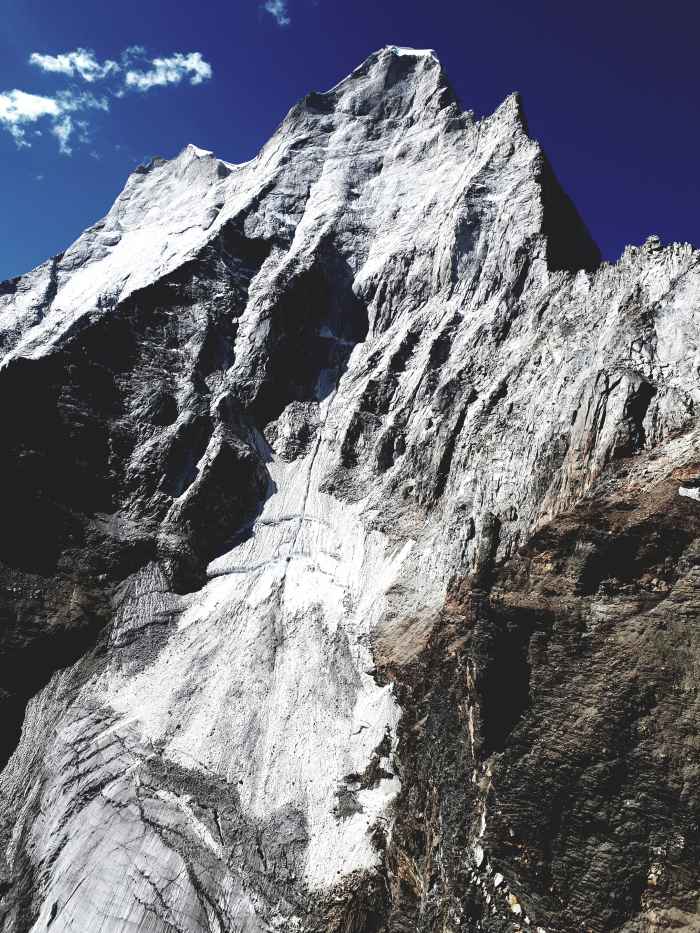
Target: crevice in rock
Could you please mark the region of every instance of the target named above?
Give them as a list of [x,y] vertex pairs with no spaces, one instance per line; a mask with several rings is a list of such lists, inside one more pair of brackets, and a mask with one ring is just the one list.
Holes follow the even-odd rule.
[[473,399],[468,397],[467,401],[459,413],[454,425],[451,429],[436,471],[433,495],[433,501],[439,500],[443,495],[449,476],[456,446],[464,426],[469,407]]
[[197,466],[207,447],[214,427],[208,414],[189,418],[180,424],[170,443],[164,465],[164,471],[158,487],[173,499],[181,496],[194,481],[197,475]]
[[263,426],[276,419],[290,402],[321,401],[327,396],[345,368],[354,346],[366,338],[368,326],[366,305],[352,292],[352,270],[339,253],[328,243],[315,257],[313,265],[295,274],[283,285],[279,296],[269,312],[269,324],[264,357],[252,356],[249,365],[256,368],[254,395],[245,408],[258,425]]

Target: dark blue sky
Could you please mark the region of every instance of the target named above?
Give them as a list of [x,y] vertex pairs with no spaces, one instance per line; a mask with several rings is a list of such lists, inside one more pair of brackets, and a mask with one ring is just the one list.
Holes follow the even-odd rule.
[[106,212],[134,165],[153,155],[172,156],[190,141],[231,162],[251,158],[297,99],[309,91],[329,88],[379,46],[393,44],[435,49],[466,109],[489,114],[513,89],[522,92],[531,134],[543,144],[565,189],[569,192],[607,258],[616,259],[627,242],[641,243],[649,234],[700,243],[698,208],[698,157],[700,146],[698,43],[700,11],[692,0],[649,3],[644,0],[589,0],[585,3],[448,0],[383,0],[286,0],[289,25],[282,26],[254,0],[176,3],[171,0],[123,0],[109,5],[87,0],[3,0],[3,27],[0,39],[0,94],[16,89],[46,98],[71,88],[73,94],[99,91],[98,82],[88,84],[29,65],[31,52],[54,55],[81,47],[93,50],[98,60],[116,60],[128,46],[144,46],[140,68],[148,70],[144,59],[198,51],[213,70],[212,79],[111,96],[109,113],[91,108],[72,115],[88,123],[71,138],[72,155],[61,154],[47,118],[27,125],[22,149],[0,122],[1,278],[25,271],[69,244],[80,232]]

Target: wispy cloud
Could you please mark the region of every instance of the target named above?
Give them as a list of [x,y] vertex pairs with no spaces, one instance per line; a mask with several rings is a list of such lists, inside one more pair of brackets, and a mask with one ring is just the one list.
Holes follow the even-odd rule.
[[91,137],[89,125],[88,121],[74,118],[70,113],[66,113],[59,119],[54,122],[51,128],[51,132],[58,141],[60,152],[65,155],[71,155],[73,150],[71,142],[74,133],[77,133],[78,142],[84,144],[90,142]]
[[89,83],[101,80],[121,70],[119,64],[111,60],[106,60],[101,63],[96,59],[94,52],[80,47],[73,51],[56,55],[47,55],[34,52],[30,57],[29,62],[43,71],[73,77],[77,76]]
[[124,82],[127,87],[136,89],[140,91],[147,91],[154,87],[178,84],[188,78],[190,85],[197,85],[212,77],[212,69],[210,64],[204,60],[200,52],[194,52],[189,54],[177,53],[167,58],[157,58],[152,60],[152,67],[146,71],[140,70],[128,70],[125,75]]
[[287,0],[266,0],[262,6],[266,12],[270,13],[280,27],[285,27],[290,25],[291,21]]
[[59,143],[59,148],[62,153],[68,155],[72,154],[72,148],[69,143],[74,127],[73,120],[70,115],[66,115],[53,123],[51,130],[52,134],[55,136]]
[[[110,111],[110,99],[123,97],[130,92],[146,92],[153,88],[177,85],[184,81],[197,86],[212,77],[212,67],[199,52],[177,52],[168,57],[149,58],[144,47],[134,44],[123,51],[117,60],[107,59],[100,61],[92,50],[81,48],[55,55],[35,52],[30,55],[29,63],[47,74],[72,79],[73,85],[48,95],[36,94],[17,89],[0,92],[0,127],[10,133],[18,147],[29,147],[28,129],[41,121],[48,124],[49,132],[57,139],[61,154],[71,155],[74,138],[83,143],[90,141],[90,129],[87,120],[77,118],[76,114],[92,110]],[[80,81],[103,88],[101,96],[81,89],[75,83]],[[38,129],[34,127],[33,135],[42,135]]]

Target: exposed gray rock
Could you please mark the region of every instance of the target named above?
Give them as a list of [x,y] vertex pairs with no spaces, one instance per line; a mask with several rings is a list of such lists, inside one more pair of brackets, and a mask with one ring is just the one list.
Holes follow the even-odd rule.
[[700,255],[687,245],[629,247],[616,265],[605,264],[539,147],[528,135],[517,95],[482,121],[462,112],[434,54],[388,46],[328,92],[301,100],[255,159],[237,167],[190,146],[172,161],[156,160],[133,173],[111,211],[63,254],[0,289],[3,532],[0,536],[0,683],[7,763],[0,777],[0,923],[4,931],[336,931],[577,930],[698,928],[697,660],[698,424],[700,393]]

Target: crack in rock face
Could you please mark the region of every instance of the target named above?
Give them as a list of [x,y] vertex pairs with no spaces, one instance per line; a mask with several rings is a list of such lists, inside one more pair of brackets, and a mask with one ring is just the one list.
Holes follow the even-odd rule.
[[109,213],[62,254],[0,288],[0,401],[3,528],[0,532],[0,765],[0,928],[8,933],[147,930],[186,933],[422,933],[697,929],[700,799],[697,791],[699,512],[700,255],[687,245],[628,247],[616,265],[606,265],[528,128],[515,94],[484,120],[462,111],[434,53],[390,46],[374,54],[330,91],[304,97],[254,160],[235,166],[191,145],[172,161],[157,159],[135,171]]

